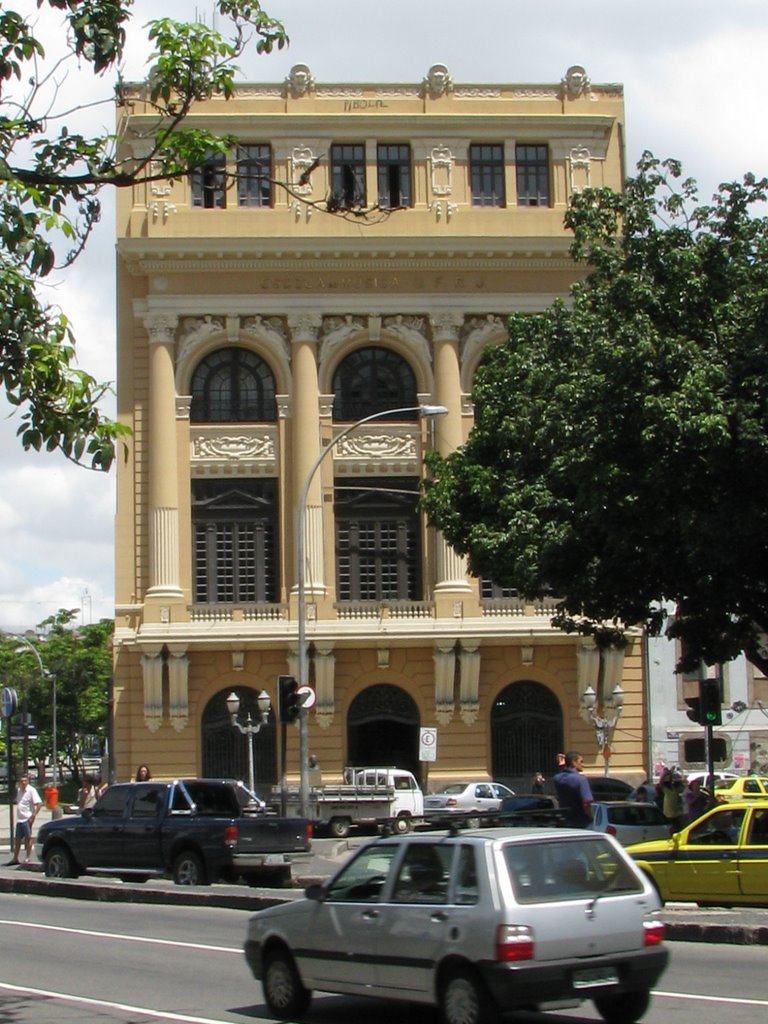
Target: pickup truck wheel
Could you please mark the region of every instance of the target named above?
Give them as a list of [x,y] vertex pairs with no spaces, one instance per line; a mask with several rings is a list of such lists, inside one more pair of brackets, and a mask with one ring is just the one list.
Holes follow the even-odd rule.
[[276,950],[267,955],[264,966],[262,983],[265,1001],[271,1013],[281,1019],[286,1020],[301,1016],[307,1009],[311,1000],[311,991],[305,988],[302,983],[291,954],[286,950]]
[[176,885],[204,885],[208,884],[202,860],[196,853],[190,850],[186,850],[178,854],[174,861],[173,868],[173,879]]
[[596,1009],[608,1024],[633,1024],[641,1018],[647,1010],[650,1003],[650,992],[643,990],[594,997],[593,1001]]
[[78,873],[72,856],[67,848],[61,845],[56,845],[45,852],[44,857],[44,870],[46,877],[63,879],[72,878],[76,878]]
[[338,817],[331,820],[329,826],[329,830],[331,835],[336,838],[345,838],[349,835],[350,829],[350,820],[342,817]]
[[411,829],[411,819],[407,816],[403,815],[398,817],[394,821],[393,826],[394,832],[401,834],[408,833]]
[[469,969],[459,969],[447,975],[440,986],[439,995],[440,1016],[443,1024],[484,1024],[495,1018],[493,1002],[479,977]]

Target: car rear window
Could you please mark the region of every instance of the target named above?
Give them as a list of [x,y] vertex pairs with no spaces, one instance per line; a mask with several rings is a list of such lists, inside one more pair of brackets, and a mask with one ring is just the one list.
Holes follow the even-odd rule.
[[516,899],[519,903],[554,902],[578,898],[593,898],[597,896],[642,893],[643,886],[621,853],[611,844],[597,837],[597,841],[586,839],[552,839],[504,845],[504,853],[507,869]]
[[612,824],[624,826],[637,826],[660,825],[666,824],[666,820],[660,810],[653,805],[634,804],[625,806],[608,807],[608,819]]

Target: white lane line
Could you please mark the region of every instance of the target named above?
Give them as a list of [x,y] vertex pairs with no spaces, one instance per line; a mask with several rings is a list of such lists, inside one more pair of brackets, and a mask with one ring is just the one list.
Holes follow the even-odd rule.
[[748,1006],[768,1007],[768,1000],[760,999],[754,999],[739,997],[732,997],[691,993],[682,993],[653,990],[652,995],[656,997],[661,997],[673,999]]
[[243,948],[222,947],[213,945],[140,936],[130,936],[114,933],[39,923],[14,921],[7,919],[0,919],[0,924],[20,928],[28,928],[98,938],[105,938],[143,944],[153,944],[171,947],[177,947],[212,952],[216,952],[243,955]]
[[202,1017],[152,1009],[135,1005],[108,1001],[103,999],[96,999],[53,991],[4,983],[0,982],[0,991],[4,990],[13,993],[37,996],[101,1009],[114,1010],[134,1015],[146,1016],[158,1020],[179,1022],[179,1024],[231,1024],[223,1019]]

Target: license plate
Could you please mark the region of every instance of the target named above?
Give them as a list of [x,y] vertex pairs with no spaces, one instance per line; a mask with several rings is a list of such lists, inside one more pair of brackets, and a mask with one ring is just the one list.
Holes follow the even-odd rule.
[[573,987],[576,989],[583,989],[613,985],[618,984],[618,975],[615,969],[611,968],[589,968],[574,971],[573,978]]

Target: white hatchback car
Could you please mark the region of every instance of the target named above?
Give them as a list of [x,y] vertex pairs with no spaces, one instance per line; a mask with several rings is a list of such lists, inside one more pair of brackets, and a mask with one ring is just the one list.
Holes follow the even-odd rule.
[[624,847],[637,843],[670,838],[669,824],[660,810],[655,804],[632,801],[618,801],[616,802],[596,802],[592,804],[593,820],[589,827],[595,831],[604,832],[615,837]]
[[294,1020],[307,1010],[313,989],[439,1006],[443,1024],[484,1024],[515,1008],[543,1010],[576,1006],[589,998],[608,1024],[633,1024],[648,1009],[650,993],[668,963],[658,897],[652,885],[611,836],[582,830],[523,827],[380,838],[365,845],[326,883],[308,887],[305,898],[256,912],[248,919],[245,956],[255,978],[262,981],[266,1005],[277,1018]]

